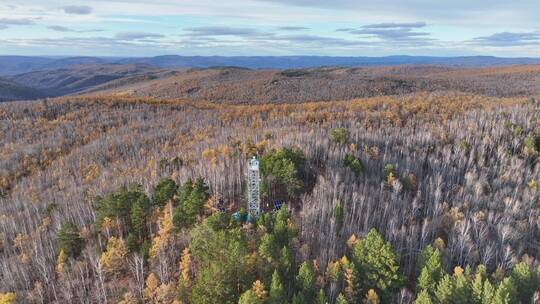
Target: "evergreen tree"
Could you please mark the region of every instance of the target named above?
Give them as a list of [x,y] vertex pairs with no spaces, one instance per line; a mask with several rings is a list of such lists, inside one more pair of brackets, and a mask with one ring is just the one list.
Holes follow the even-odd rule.
[[441,279],[437,287],[435,294],[435,298],[437,299],[437,303],[444,304],[450,304],[453,297],[454,290],[454,286],[452,278],[447,274],[444,274]]
[[318,304],[327,304],[329,303],[325,293],[324,291],[325,290],[321,288],[318,293],[317,296],[315,303]]
[[340,293],[337,298],[335,303],[338,304],[348,304],[348,302],[343,294]]
[[151,206],[150,201],[146,195],[140,195],[134,203],[131,208],[130,215],[130,219],[132,228],[135,232],[139,239],[141,239],[145,233],[146,224],[149,214]]
[[493,298],[492,304],[515,304],[520,303],[518,296],[516,287],[512,278],[506,276],[502,281],[497,288]]
[[276,199],[294,199],[298,197],[304,189],[305,181],[309,179],[307,167],[307,162],[305,154],[300,150],[288,148],[273,150],[262,157],[260,161],[260,167],[263,178],[263,182],[261,188],[264,197],[269,197],[271,200]]
[[418,294],[416,300],[415,299],[415,304],[431,304],[433,303],[431,299],[430,294],[426,291],[428,290],[421,290]]
[[421,264],[423,264],[417,285],[418,291],[424,291],[428,292],[432,297],[437,285],[443,273],[442,265],[441,260],[440,253],[438,249],[433,249],[432,245],[428,245],[423,251],[421,255]]
[[84,240],[80,236],[78,229],[73,223],[68,221],[64,223],[58,233],[57,238],[58,243],[59,251],[63,251],[67,256],[73,257],[77,257],[81,252],[84,246]]
[[316,294],[315,281],[315,276],[310,262],[304,261],[300,266],[298,274],[296,278],[297,285],[301,295],[304,300],[308,303],[312,303],[315,299]]
[[540,281],[532,269],[524,262],[521,262],[514,266],[511,275],[512,280],[515,284],[516,290],[520,300],[523,303],[529,303],[532,301],[535,291],[540,290]]
[[493,286],[489,280],[487,278],[484,282],[483,290],[482,295],[482,304],[491,304],[493,299],[495,295],[495,290]]
[[475,276],[472,283],[471,287],[472,291],[472,299],[475,304],[481,304],[482,302],[483,297],[484,283],[486,279],[486,270],[485,266],[481,265],[479,265],[476,270]]
[[381,236],[375,229],[371,229],[364,239],[357,242],[354,246],[352,259],[357,271],[359,277],[357,289],[360,295],[365,295],[369,289],[373,288],[377,291],[381,298],[382,302],[387,302],[391,298],[393,294],[399,291],[403,284],[403,278],[399,271],[399,257],[392,249],[390,244],[386,243]]
[[463,269],[460,267],[456,267],[454,273],[454,289],[452,298],[455,302],[464,304],[473,303],[472,292],[471,287],[466,277],[463,272]]
[[210,197],[209,189],[202,178],[198,178],[194,184],[191,180],[186,181],[182,187],[180,195],[180,202],[173,212],[173,223],[176,229],[178,230],[182,228],[191,226],[196,222],[197,216],[201,214],[204,209],[204,205]]
[[177,191],[178,186],[172,179],[163,177],[165,178],[161,178],[157,185],[154,188],[154,195],[153,200],[155,205],[161,207],[165,206],[168,201],[173,199]]
[[238,304],[262,304],[265,302],[264,301],[257,297],[257,296],[253,290],[251,289],[249,289],[241,295],[239,299]]
[[281,282],[281,280],[277,270],[275,270],[272,276],[272,280],[270,288],[268,304],[278,304],[285,303],[286,301],[286,296],[285,291]]

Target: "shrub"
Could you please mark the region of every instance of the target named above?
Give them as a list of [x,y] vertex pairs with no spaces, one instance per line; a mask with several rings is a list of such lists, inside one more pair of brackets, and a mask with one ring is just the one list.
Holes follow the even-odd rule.
[[363,171],[363,164],[361,160],[353,155],[348,154],[344,156],[343,165],[351,169],[355,174],[357,176],[361,175]]
[[331,139],[336,143],[340,144],[344,144],[348,143],[350,134],[348,130],[344,128],[336,128],[331,131]]

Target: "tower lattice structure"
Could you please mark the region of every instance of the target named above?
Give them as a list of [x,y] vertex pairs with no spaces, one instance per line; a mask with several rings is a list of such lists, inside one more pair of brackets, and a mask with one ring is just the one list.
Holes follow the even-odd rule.
[[260,175],[259,160],[254,156],[248,163],[247,180],[248,200],[247,211],[251,214],[256,216],[260,215],[260,207],[261,203],[260,194]]

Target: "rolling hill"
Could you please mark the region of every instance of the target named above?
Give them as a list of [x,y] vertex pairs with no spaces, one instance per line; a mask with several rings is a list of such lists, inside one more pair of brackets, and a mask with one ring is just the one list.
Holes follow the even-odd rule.
[[169,76],[147,81],[134,81],[116,86],[112,89],[103,87],[101,93],[165,99],[175,99],[210,100],[214,102],[237,103],[286,103],[316,101],[347,100],[356,98],[402,94],[425,91],[455,91],[501,97],[523,96],[540,94],[540,66],[534,65],[488,68],[455,68],[439,66],[409,66],[358,68],[324,68],[277,70],[254,70],[235,68],[194,69],[172,73]]
[[17,100],[32,99],[38,98],[43,96],[43,92],[33,88],[23,86],[12,81],[4,78],[0,78],[0,102]]
[[91,64],[89,65],[80,65],[59,69],[31,72],[10,77],[10,80],[21,85],[35,88],[41,90],[46,96],[56,96],[77,93],[87,90],[124,77],[132,77],[144,75],[144,79],[153,79],[158,77],[164,71],[159,68],[143,64],[126,64],[122,65],[116,64]]

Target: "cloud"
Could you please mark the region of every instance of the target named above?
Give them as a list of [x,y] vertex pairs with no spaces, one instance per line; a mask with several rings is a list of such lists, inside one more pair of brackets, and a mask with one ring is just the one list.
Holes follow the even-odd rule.
[[152,38],[164,38],[165,36],[161,34],[156,33],[138,32],[120,32],[122,33],[117,33],[114,38],[120,40],[128,41],[131,40],[154,39]]
[[35,23],[34,19],[26,18],[21,19],[7,18],[0,18],[0,25],[5,25],[3,26],[10,25],[34,25]]
[[339,28],[334,31],[338,32],[348,32],[356,30],[355,28]]
[[93,10],[92,7],[86,6],[77,6],[72,5],[68,6],[63,6],[62,8],[66,14],[85,15],[91,14]]
[[422,28],[428,25],[424,22],[415,22],[413,23],[384,23],[372,24],[363,26],[363,28],[370,29],[386,29],[405,28],[411,28],[409,29],[418,28]]
[[47,28],[55,31],[64,32],[75,32],[75,31],[69,28],[62,26],[56,26],[52,25],[54,26],[47,26]]
[[397,42],[403,44],[411,44],[415,43],[420,44],[424,44],[434,40],[430,38],[429,39],[430,33],[415,30],[428,26],[425,22],[415,22],[413,23],[381,23],[365,25],[358,29],[338,29],[341,31],[356,35],[365,38],[375,38],[385,42]]
[[202,27],[198,27],[184,28],[183,30],[189,33],[189,35],[196,36],[253,36],[262,34],[258,30],[251,28],[237,28],[222,26],[204,26]]
[[283,27],[278,27],[278,30],[287,31],[299,31],[307,30],[311,29],[307,27],[295,26],[281,26]]
[[337,47],[361,45],[365,45],[367,43],[360,41],[356,40],[352,40],[315,35],[284,35],[282,36],[277,36],[273,38],[276,41],[283,41],[294,44],[306,45],[307,44],[314,45],[318,45],[322,47],[330,47],[328,46]]
[[501,32],[499,33],[495,33],[489,36],[477,37],[470,41],[474,44],[485,46],[512,47],[510,46],[540,45],[540,32],[523,32],[519,33],[511,32]]
[[65,26],[51,25],[52,26],[47,26],[47,28],[54,31],[63,32],[83,33],[100,32],[105,31],[101,29],[82,30],[77,30],[66,27]]

